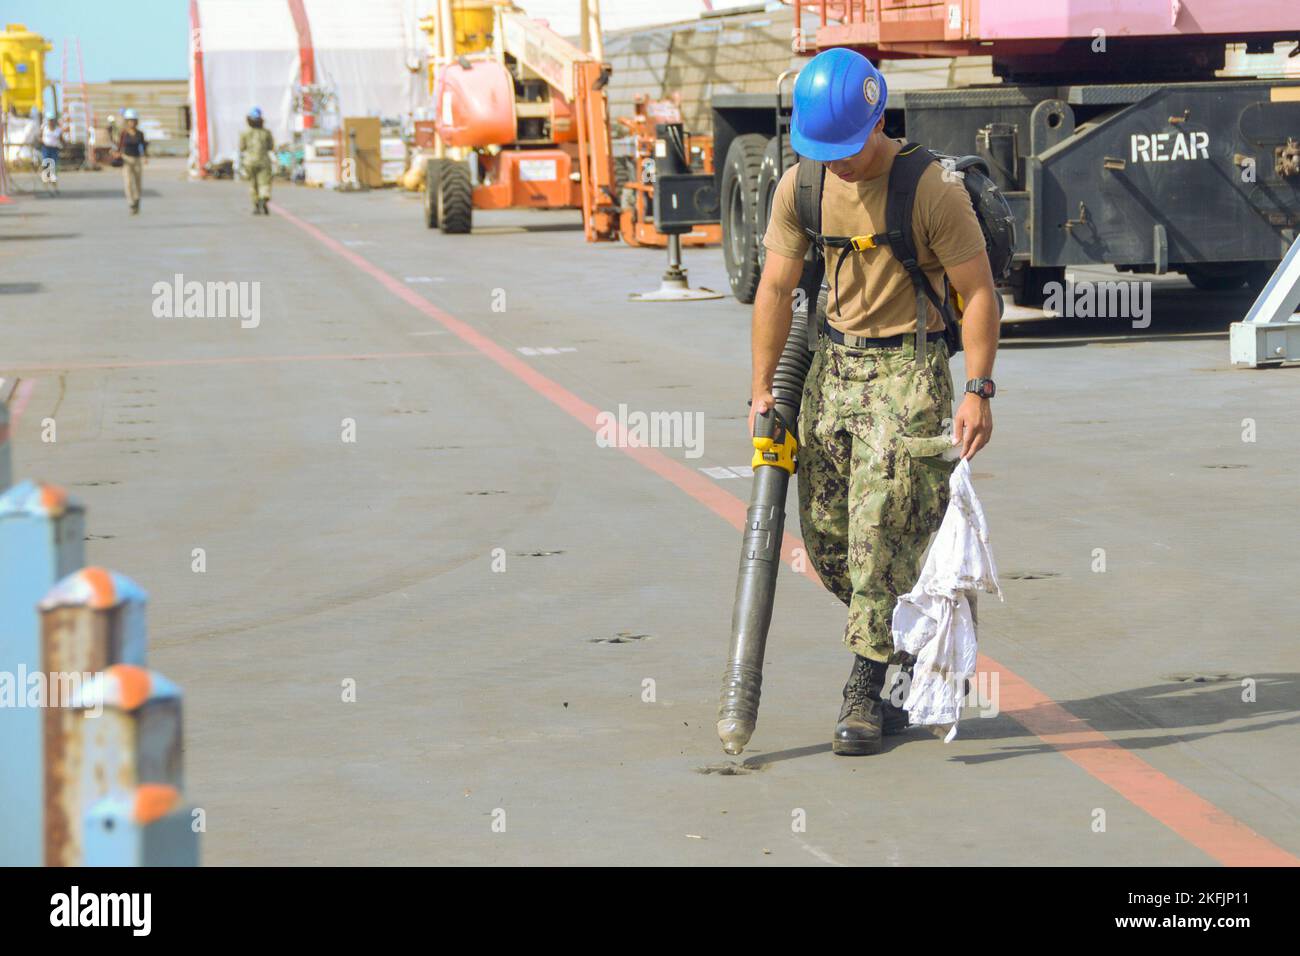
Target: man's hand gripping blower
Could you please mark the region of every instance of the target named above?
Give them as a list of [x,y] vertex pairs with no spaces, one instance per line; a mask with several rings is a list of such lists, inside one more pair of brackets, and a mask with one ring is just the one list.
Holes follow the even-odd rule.
[[804,382],[813,357],[808,345],[808,320],[805,311],[794,312],[791,329],[774,374],[772,392],[776,407],[754,417],[753,485],[742,542],[738,581],[733,609],[730,649],[720,695],[717,730],[727,754],[740,754],[754,733],[759,705],[765,647],[772,614],[783,537],[787,488],[796,468],[798,416]]

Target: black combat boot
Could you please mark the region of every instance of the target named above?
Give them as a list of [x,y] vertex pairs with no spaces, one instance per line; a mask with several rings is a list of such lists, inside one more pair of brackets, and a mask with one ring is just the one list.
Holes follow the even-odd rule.
[[839,755],[865,755],[877,753],[881,750],[884,718],[881,697],[888,665],[855,655],[853,670],[843,690],[844,701],[834,733],[832,752]]
[[912,675],[912,664],[906,664],[897,673],[889,691],[882,699],[883,731],[884,735],[894,735],[904,733],[910,726],[908,712],[894,702],[895,698],[900,702],[905,699]]

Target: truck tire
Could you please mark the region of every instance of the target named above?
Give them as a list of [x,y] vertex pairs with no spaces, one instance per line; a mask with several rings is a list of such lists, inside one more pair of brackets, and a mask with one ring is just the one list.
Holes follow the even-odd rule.
[[1012,268],[1009,281],[1015,305],[1032,308],[1040,308],[1044,303],[1049,282],[1064,286],[1066,268],[1058,266],[1036,267],[1021,265]]
[[447,162],[441,169],[438,177],[437,212],[439,228],[446,234],[468,234],[472,227],[472,186],[468,166],[460,162]]
[[1194,287],[1202,291],[1231,291],[1241,288],[1246,279],[1246,269],[1236,264],[1205,263],[1198,266],[1187,266],[1184,270],[1185,274]]
[[760,273],[765,260],[765,249],[762,240],[770,220],[776,188],[782,174],[796,163],[796,157],[788,142],[788,134],[770,139],[765,148],[757,182],[758,218],[759,227],[756,232],[759,269]]
[[737,300],[747,304],[753,302],[760,275],[758,256],[758,178],[768,138],[760,134],[742,134],[733,140],[726,154],[721,183],[721,215],[723,230],[723,252],[731,289]]
[[427,228],[438,228],[438,214],[437,199],[439,179],[442,167],[449,161],[444,158],[430,158],[427,162],[425,172],[425,187],[423,197],[423,204],[424,216]]
[[1255,261],[1248,266],[1245,279],[1247,285],[1254,294],[1259,295],[1280,264],[1276,261],[1269,260],[1267,261]]

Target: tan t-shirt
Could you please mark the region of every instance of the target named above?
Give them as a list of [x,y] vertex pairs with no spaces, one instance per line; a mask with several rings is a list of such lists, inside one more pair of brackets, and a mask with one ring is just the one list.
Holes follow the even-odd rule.
[[[905,270],[887,246],[863,251],[827,249],[826,281],[830,291],[826,314],[831,325],[843,333],[869,337],[884,337],[916,331],[916,294]],[[967,191],[959,179],[944,180],[944,169],[933,162],[920,177],[913,212],[913,232],[920,266],[942,299],[944,269],[963,263],[985,249],[983,236]],[[851,184],[826,171],[822,202],[822,233],[833,236],[854,236],[886,232],[885,210],[889,170],[876,178]],[[799,225],[795,204],[797,165],[785,171],[776,189],[771,217],[764,239],[765,249],[792,258],[803,258],[811,240]],[[943,329],[943,318],[931,304],[928,331]],[[838,255],[850,256],[839,272],[837,308],[834,278]]]

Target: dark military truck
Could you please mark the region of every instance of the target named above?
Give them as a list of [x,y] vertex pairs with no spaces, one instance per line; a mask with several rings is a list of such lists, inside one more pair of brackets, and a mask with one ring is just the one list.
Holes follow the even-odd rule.
[[[1199,289],[1262,288],[1295,238],[1300,222],[1300,79],[1214,79],[1215,61],[1199,46],[1192,69],[1165,46],[1148,64],[1117,56],[1115,81],[1136,73],[1142,82],[1099,82],[1107,77],[1079,70],[1080,82],[1063,82],[1060,65],[1029,70],[1008,71],[1010,82],[981,87],[889,93],[885,133],[921,143],[940,153],[982,156],[1017,217],[1017,243],[1008,289],[1017,305],[1040,306],[1047,282],[1061,282],[1068,267],[1108,264],[1124,272],[1158,274],[1181,271]],[[742,303],[753,301],[763,257],[761,243],[777,178],[795,159],[788,145],[790,77],[784,73],[771,94],[720,94],[711,99],[723,233],[723,251],[733,293]],[[1180,77],[1200,72],[1207,78],[1163,80],[1162,73]]]

